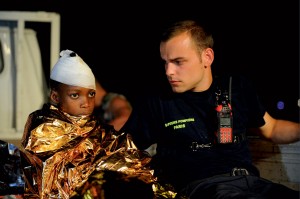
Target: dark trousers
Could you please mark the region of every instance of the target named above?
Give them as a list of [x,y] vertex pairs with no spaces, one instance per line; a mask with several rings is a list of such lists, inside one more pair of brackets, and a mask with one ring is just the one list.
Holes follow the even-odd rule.
[[299,191],[293,190],[283,185],[275,183],[260,177],[248,175],[246,176],[242,175],[240,176],[216,176],[202,180],[193,182],[186,187],[179,195],[184,198],[195,199],[234,199],[272,199],[276,198],[291,199],[300,199]]

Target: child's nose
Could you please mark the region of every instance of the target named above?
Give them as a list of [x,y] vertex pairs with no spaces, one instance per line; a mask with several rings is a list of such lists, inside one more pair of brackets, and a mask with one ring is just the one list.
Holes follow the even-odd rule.
[[83,108],[89,107],[89,105],[90,103],[88,98],[87,97],[83,97],[82,99],[81,106]]

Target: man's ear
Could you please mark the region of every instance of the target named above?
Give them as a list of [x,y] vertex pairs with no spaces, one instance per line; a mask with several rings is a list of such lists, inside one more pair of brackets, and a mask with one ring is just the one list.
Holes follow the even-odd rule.
[[57,104],[59,103],[59,95],[57,91],[53,90],[51,90],[50,95],[50,99],[52,103]]
[[205,63],[205,65],[209,65],[209,67],[212,63],[214,59],[214,53],[213,49],[209,48],[206,48],[203,52],[203,60]]

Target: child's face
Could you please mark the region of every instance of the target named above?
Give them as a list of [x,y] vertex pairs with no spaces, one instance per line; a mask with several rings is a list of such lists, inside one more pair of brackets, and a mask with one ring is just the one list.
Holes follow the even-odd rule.
[[65,85],[66,84],[61,84],[58,89],[57,91],[53,91],[54,95],[56,94],[57,96],[55,99],[58,106],[61,110],[71,115],[76,116],[89,115],[93,113],[95,102],[95,90],[81,87]]

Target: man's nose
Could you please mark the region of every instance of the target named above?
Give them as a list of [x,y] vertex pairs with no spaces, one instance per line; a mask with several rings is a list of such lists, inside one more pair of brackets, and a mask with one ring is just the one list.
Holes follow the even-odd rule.
[[165,72],[167,76],[169,76],[173,74],[174,74],[174,68],[172,64],[170,63],[166,63],[165,66]]

